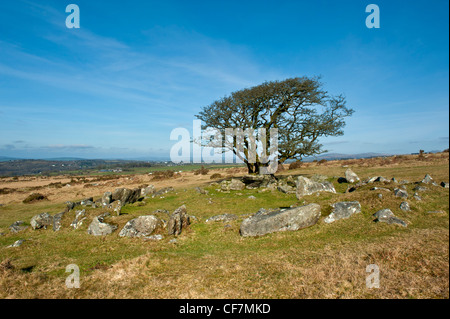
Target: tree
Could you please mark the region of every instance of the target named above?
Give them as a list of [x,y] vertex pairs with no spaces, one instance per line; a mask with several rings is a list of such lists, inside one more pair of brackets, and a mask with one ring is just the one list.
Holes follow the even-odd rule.
[[[355,111],[346,107],[346,100],[342,95],[332,96],[322,89],[322,84],[319,77],[298,77],[279,81],[265,82],[257,86],[237,91],[210,104],[202,109],[196,117],[203,122],[202,129],[207,130],[213,128],[223,133],[228,129],[254,130],[263,129],[268,132],[272,129],[278,129],[278,163],[281,164],[290,159],[300,160],[306,156],[323,153],[322,146],[317,140],[321,137],[343,135],[344,119]],[[224,142],[223,146],[231,150],[247,164],[248,173],[259,173],[261,166],[268,165],[261,161],[261,156],[257,156],[256,161],[249,161],[249,155],[251,140],[247,135],[243,142],[243,151],[240,156],[236,137],[231,143]],[[271,141],[268,137],[263,146],[269,149]]]

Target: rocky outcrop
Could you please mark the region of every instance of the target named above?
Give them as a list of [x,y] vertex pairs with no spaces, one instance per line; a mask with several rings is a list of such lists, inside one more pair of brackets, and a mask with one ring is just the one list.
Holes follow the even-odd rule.
[[275,232],[284,231],[293,231],[308,227],[316,224],[319,219],[321,214],[319,204],[310,204],[308,205],[293,208],[270,211],[262,209],[252,216],[243,221],[240,228],[240,234],[245,237],[250,236],[260,236]]

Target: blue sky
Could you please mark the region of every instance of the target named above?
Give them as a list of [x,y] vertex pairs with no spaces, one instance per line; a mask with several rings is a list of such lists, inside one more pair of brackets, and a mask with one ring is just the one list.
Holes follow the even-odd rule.
[[[324,86],[331,94],[344,94],[355,113],[347,122],[343,136],[323,139],[324,148],[334,153],[351,153],[376,152],[396,154],[446,149],[449,144],[449,4],[448,0],[410,1],[347,0],[337,1],[230,1],[113,1],[73,0],[65,1],[1,0],[0,5],[0,155],[27,158],[77,157],[90,158],[129,158],[168,157],[170,149],[177,141],[170,141],[170,132],[179,126],[192,130],[192,122],[202,107],[234,91],[272,80],[282,80],[289,77],[321,75]],[[66,5],[76,3],[80,9],[81,29],[66,29]],[[372,2],[380,7],[380,29],[368,29],[365,24],[366,16],[365,8]]]

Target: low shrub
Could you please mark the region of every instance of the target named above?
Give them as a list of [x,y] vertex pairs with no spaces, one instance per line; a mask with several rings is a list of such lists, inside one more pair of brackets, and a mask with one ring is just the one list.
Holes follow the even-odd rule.
[[48,200],[49,199],[45,196],[39,193],[33,193],[28,196],[28,197],[23,200],[23,203],[28,204],[26,203],[31,203],[44,200]]

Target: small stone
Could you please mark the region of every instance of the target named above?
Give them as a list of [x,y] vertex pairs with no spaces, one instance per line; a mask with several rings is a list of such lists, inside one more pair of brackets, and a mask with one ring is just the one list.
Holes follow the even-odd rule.
[[396,197],[407,198],[408,196],[407,192],[406,191],[406,190],[401,189],[397,188],[395,190],[394,188],[394,193]]
[[25,240],[21,239],[16,241],[11,245],[7,246],[7,248],[18,247],[22,245]]
[[409,204],[409,203],[404,201],[404,202],[401,203],[399,208],[404,211],[409,211],[411,210]]
[[441,210],[436,210],[434,211],[429,211],[426,213],[431,214],[445,214],[445,211]]

